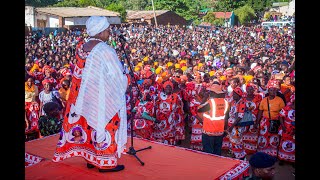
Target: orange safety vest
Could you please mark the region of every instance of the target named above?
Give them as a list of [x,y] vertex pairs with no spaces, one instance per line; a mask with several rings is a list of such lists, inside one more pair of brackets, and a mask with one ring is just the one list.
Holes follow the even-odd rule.
[[203,125],[202,132],[208,135],[213,136],[219,136],[223,134],[224,132],[225,120],[225,114],[227,110],[228,106],[228,102],[223,98],[212,98],[207,101],[207,102],[210,106],[210,111],[203,113]]

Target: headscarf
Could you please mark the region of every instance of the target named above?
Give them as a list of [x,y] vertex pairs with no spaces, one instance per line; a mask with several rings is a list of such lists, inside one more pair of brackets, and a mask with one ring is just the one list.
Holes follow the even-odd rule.
[[247,92],[249,87],[253,87],[254,91],[258,90],[258,89],[257,85],[252,83],[248,83],[246,86],[246,90]]
[[269,89],[270,88],[275,88],[279,89],[280,88],[279,83],[277,80],[269,80],[267,84],[267,88]]
[[143,84],[144,85],[150,86],[152,84],[152,80],[150,79],[144,79]]
[[210,71],[209,73],[210,77],[213,76],[214,76],[215,72],[216,71]]
[[87,34],[90,36],[94,36],[108,28],[110,24],[105,16],[91,16],[86,22]]
[[182,71],[186,71],[187,70],[187,66],[182,66],[181,69]]
[[162,68],[160,67],[158,67],[155,71],[156,74],[159,74],[161,72]]
[[166,87],[167,86],[169,85],[169,87],[170,85],[173,90],[173,83],[172,82],[168,80],[169,81],[166,81],[163,85],[164,90]]
[[49,79],[44,79],[42,82],[43,86],[48,83],[50,83]]
[[240,87],[236,87],[233,91],[233,93],[235,93],[239,95],[241,98],[243,96],[243,92]]

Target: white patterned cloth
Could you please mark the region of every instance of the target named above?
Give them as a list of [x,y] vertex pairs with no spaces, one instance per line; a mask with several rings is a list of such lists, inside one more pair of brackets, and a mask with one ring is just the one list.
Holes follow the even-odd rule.
[[105,127],[114,116],[119,112],[120,124],[116,137],[118,157],[120,157],[125,147],[127,140],[127,126],[126,101],[125,94],[127,87],[127,78],[125,74],[123,74],[123,68],[121,62],[120,62],[114,49],[102,42],[100,42],[92,49],[86,60],[86,64],[82,73],[82,80],[75,106],[76,114],[82,115],[87,121],[88,125],[95,129],[97,133],[96,141],[99,143],[103,141],[105,137]]

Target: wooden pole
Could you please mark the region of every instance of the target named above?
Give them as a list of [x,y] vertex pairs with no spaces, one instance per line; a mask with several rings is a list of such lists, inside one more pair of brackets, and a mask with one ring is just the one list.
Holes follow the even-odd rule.
[[155,11],[154,4],[153,0],[151,0],[152,4],[154,17],[156,27],[156,29],[158,25],[157,22]]

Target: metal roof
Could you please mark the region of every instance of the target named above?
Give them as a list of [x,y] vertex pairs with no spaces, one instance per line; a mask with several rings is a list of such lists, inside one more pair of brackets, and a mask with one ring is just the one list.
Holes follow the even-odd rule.
[[[142,18],[146,20],[152,19],[154,16],[153,17],[153,13],[152,9],[151,11],[134,11],[128,10],[127,13],[127,19],[140,19]],[[162,15],[163,14],[169,11],[170,10],[156,10],[155,12],[156,16]]]
[[77,17],[96,16],[120,16],[120,14],[116,12],[111,11],[96,7],[90,6],[86,7],[53,7],[39,8],[35,8],[36,12],[41,13],[59,16],[62,17]]

